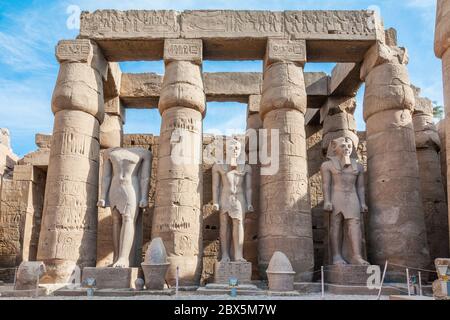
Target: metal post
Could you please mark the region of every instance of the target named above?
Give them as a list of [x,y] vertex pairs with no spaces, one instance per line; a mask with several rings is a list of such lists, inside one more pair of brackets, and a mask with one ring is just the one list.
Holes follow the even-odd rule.
[[408,292],[408,296],[411,296],[410,281],[409,274],[409,270],[407,267],[406,270],[407,284]]
[[422,284],[421,273],[419,270],[418,274],[419,288],[419,295],[421,296],[423,295],[422,288]]
[[176,290],[175,294],[178,295],[179,285],[179,268],[177,265],[176,270]]
[[321,266],[321,298],[324,298],[324,268],[325,267]]
[[383,285],[386,272],[387,271],[388,261],[386,260],[384,269],[380,285],[379,291],[378,293],[377,300],[379,300],[381,295],[382,287]]

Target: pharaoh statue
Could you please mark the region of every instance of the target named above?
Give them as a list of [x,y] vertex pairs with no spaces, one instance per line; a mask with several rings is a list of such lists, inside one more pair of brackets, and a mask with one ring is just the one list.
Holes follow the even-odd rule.
[[[367,213],[368,209],[365,202],[363,166],[357,162],[357,160],[351,156],[354,148],[352,140],[347,137],[341,137],[332,141],[328,149],[327,157],[329,160],[323,163],[321,167],[324,201],[324,210],[329,212],[329,238],[330,252],[333,265],[341,265],[345,264],[358,265],[369,265],[369,263],[362,258],[362,252],[361,213]],[[347,230],[346,245],[350,252],[346,261],[344,258],[342,252],[344,237],[344,230]]]
[[150,151],[139,148],[112,148],[105,150],[104,154],[103,171],[100,195],[100,199],[97,205],[100,207],[110,207],[112,212],[113,228],[113,235],[114,258],[112,267],[126,268],[130,266],[130,258],[134,240],[137,220],[140,208],[144,208],[148,206],[149,183],[151,168],[152,155]]
[[[230,262],[233,256],[233,261],[240,262],[246,262],[243,256],[244,228],[245,213],[253,211],[252,200],[252,189],[251,185],[252,177],[252,171],[251,166],[245,163],[245,153],[240,142],[237,138],[227,139],[226,148],[226,163],[222,163],[218,161],[212,166],[212,184],[213,210],[220,212],[220,238],[222,257],[220,262]],[[231,243],[233,248],[232,256],[230,248]]]

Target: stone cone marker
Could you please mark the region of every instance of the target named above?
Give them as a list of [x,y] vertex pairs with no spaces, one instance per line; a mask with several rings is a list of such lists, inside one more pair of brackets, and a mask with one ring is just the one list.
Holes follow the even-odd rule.
[[295,273],[289,260],[287,256],[283,252],[276,251],[272,257],[270,261],[268,269],[266,271],[268,277],[269,285],[269,290],[278,292],[289,291],[294,291],[294,279]]
[[163,242],[161,238],[154,238],[151,242],[146,252],[144,262],[141,264],[144,274],[146,290],[164,290],[165,278],[169,265],[167,258],[167,254]]

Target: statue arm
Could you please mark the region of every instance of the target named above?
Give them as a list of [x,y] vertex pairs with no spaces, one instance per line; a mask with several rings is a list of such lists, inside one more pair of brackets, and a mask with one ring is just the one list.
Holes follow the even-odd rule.
[[220,185],[220,174],[218,169],[216,165],[215,164],[212,168],[212,198],[214,210],[219,210],[219,203]]
[[149,184],[151,173],[151,169],[152,155],[150,151],[148,151],[144,154],[141,166],[140,179],[140,199],[139,206],[140,208],[144,208],[148,206],[149,188]]
[[97,205],[100,207],[104,207],[108,206],[108,193],[110,186],[112,178],[112,166],[111,161],[110,161],[108,152],[105,152],[103,156],[103,168],[101,185],[100,190],[100,198]]
[[368,210],[365,200],[365,195],[364,176],[364,171],[362,166],[358,166],[359,168],[359,172],[357,180],[357,190],[358,196],[360,203],[362,213],[363,212],[367,212]]
[[331,194],[331,181],[332,183],[331,173],[328,167],[327,163],[323,163],[321,167],[322,185],[324,201],[324,210],[328,211],[332,211]]
[[254,209],[252,203],[252,170],[251,166],[247,165],[246,167],[245,186],[246,197],[247,205],[247,209],[249,212],[253,212]]

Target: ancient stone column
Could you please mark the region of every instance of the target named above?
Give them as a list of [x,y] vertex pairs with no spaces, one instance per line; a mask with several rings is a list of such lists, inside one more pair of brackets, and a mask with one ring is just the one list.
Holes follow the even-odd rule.
[[415,94],[415,106],[413,116],[413,122],[414,128],[421,187],[421,192],[424,209],[428,243],[431,257],[429,264],[429,268],[434,268],[434,259],[448,257],[449,251],[447,204],[442,179],[439,151],[441,147],[439,136],[433,120],[433,104],[431,100],[419,96],[420,92],[419,88],[413,87]]
[[[406,49],[377,43],[366,54],[361,70],[361,79],[366,82],[364,101],[364,118],[366,122],[367,136],[368,177],[369,200],[369,261],[373,264],[383,265],[386,261],[411,267],[424,268],[430,263],[421,193],[412,116],[415,101],[406,66],[408,59]],[[404,270],[388,269],[387,280],[404,281]]]
[[179,39],[175,40],[167,39],[164,45],[164,58],[166,68],[160,95],[159,110],[162,116],[162,121],[159,140],[157,179],[156,183],[155,208],[152,229],[152,238],[161,237],[166,248],[170,265],[165,279],[171,284],[175,283],[177,266],[179,269],[179,279],[181,285],[190,285],[199,283],[201,272],[201,264],[202,240],[201,233],[202,215],[201,211],[202,179],[201,161],[202,157],[202,120],[206,106],[201,66],[202,60],[202,40]]
[[[245,217],[244,228],[245,235],[243,252],[246,260],[252,263],[252,279],[259,279],[258,262],[258,223],[260,212],[260,165],[256,159],[249,159],[249,163],[252,168],[252,204],[255,211],[246,213]],[[248,140],[248,154],[258,155],[258,135],[259,131],[262,127],[262,122],[259,113],[261,97],[260,95],[251,95],[249,98],[247,112],[247,130],[252,130],[252,132],[248,132],[247,138]]]
[[357,148],[359,140],[357,134],[356,122],[353,114],[356,108],[356,99],[353,97],[329,97],[326,103],[321,110],[321,118],[323,118],[323,130],[322,149],[325,155],[331,141],[340,137],[349,137],[354,143],[355,150]]
[[60,41],[56,49],[56,56],[61,66],[52,99],[52,110],[55,116],[46,186],[44,209],[38,248],[37,259],[45,262],[47,273],[43,281],[56,283],[67,282],[72,274],[78,272],[75,267],[95,266],[96,256],[97,209],[99,162],[99,139],[100,125],[104,116],[103,81],[107,76],[108,66],[96,44],[88,40],[76,40]]
[[[435,53],[437,57],[442,59],[443,72],[444,96],[445,112],[446,150],[449,150],[450,140],[450,86],[450,0],[438,0],[437,3],[436,29],[435,34]],[[450,165],[450,153],[446,152],[447,162],[447,193],[450,189],[448,187],[450,184],[450,171],[448,168]],[[447,194],[447,199],[450,199],[449,194]],[[450,210],[448,214],[450,215]]]
[[[438,122],[436,126],[438,131],[439,137],[441,144],[440,152],[439,153],[441,168],[442,181],[444,188],[446,196],[447,194],[447,168],[446,147],[446,134],[445,125],[446,119],[443,119]],[[446,198],[447,200],[447,195]]]
[[[263,150],[269,147],[269,154],[273,155],[269,165],[262,161],[261,172],[261,194],[258,249],[260,274],[264,275],[270,260],[275,251],[281,251],[289,258],[296,273],[296,281],[311,281],[314,264],[312,230],[312,222],[308,191],[308,172],[307,167],[305,121],[304,116],[307,106],[303,69],[306,58],[305,42],[300,40],[296,41],[279,40],[269,39],[266,52],[260,113],[263,124],[263,128],[268,130],[268,138],[262,140],[260,146]],[[272,141],[271,136],[279,132],[279,139]],[[278,164],[278,171],[270,172],[269,167],[275,168]],[[276,149],[279,145],[279,157],[276,156]]]

